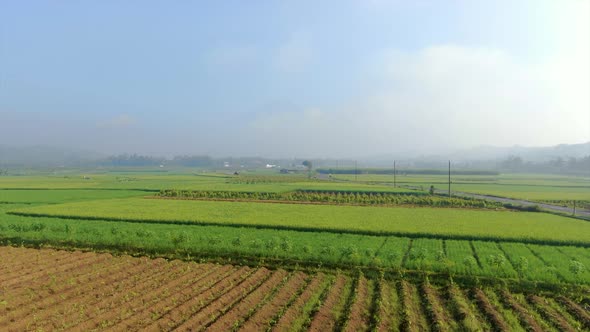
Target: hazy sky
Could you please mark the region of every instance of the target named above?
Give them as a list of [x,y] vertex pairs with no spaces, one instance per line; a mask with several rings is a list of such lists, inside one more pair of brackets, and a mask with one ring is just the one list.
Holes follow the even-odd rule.
[[399,1],[114,1],[0,1],[0,145],[48,145],[89,149],[110,153],[133,152],[166,155],[181,153],[207,153],[215,155],[242,155],[336,157],[377,155],[409,150],[432,151],[481,145],[522,145],[537,146],[590,141],[590,0]]

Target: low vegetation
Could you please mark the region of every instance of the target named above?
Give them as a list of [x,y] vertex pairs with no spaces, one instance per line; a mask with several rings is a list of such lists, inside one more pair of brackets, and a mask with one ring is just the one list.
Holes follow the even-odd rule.
[[557,244],[590,246],[590,223],[581,220],[542,213],[458,209],[421,208],[401,207],[390,208],[363,206],[306,205],[298,204],[272,204],[249,202],[228,202],[206,201],[160,200],[137,198],[129,198],[48,205],[10,209],[12,214],[33,217],[54,217],[74,219],[88,219],[150,223],[165,223],[195,225],[212,225],[306,231],[317,231],[371,235],[388,235],[456,239],[502,241],[511,241],[542,244]]
[[197,191],[166,189],[159,192],[157,197],[166,198],[206,200],[232,200],[255,201],[295,202],[346,205],[380,205],[384,206],[407,205],[438,207],[481,208],[499,209],[503,207],[502,203],[486,201],[480,199],[458,198],[451,198],[443,196],[428,195],[421,191],[398,192],[379,192],[336,190],[332,191],[316,190],[298,190],[290,192],[250,192],[228,191]]

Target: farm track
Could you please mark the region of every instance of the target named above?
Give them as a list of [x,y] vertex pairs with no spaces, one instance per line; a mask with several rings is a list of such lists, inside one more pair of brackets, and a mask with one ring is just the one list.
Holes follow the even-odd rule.
[[426,281],[417,283],[407,280],[376,279],[359,274],[355,277],[343,272],[337,274],[325,273],[309,274],[299,271],[197,263],[56,250],[0,247],[0,256],[2,267],[0,293],[0,331],[32,331],[45,330],[85,331],[98,330],[121,331],[238,331],[291,331],[296,330],[323,331],[341,330],[346,331],[392,330],[415,331],[494,330],[500,331],[521,330],[543,331],[548,330],[571,331],[590,329],[590,313],[584,303],[565,296],[513,293],[505,289],[473,288],[470,295],[457,284],[439,285]]
[[[521,199],[515,199],[490,195],[479,194],[463,192],[452,192],[452,196],[473,198],[493,201],[502,203],[506,204],[511,204],[519,206],[530,207],[538,206],[544,209],[565,214],[572,215],[574,211],[573,208],[552,204],[538,202],[525,200]],[[582,208],[576,208],[576,216],[586,218],[590,218],[590,210]],[[443,190],[436,190],[435,193],[443,195],[447,193],[447,192]]]

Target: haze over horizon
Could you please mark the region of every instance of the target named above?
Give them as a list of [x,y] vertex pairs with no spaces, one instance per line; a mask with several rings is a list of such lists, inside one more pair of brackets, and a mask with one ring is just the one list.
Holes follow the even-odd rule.
[[149,1],[116,2],[22,1],[0,3],[0,146],[49,145],[111,153],[133,152],[156,155],[193,154],[293,157],[342,157],[380,155],[398,151],[450,151],[482,145],[501,146],[542,146],[590,142],[590,0],[506,1],[350,1],[306,1],[231,3],[177,3]]

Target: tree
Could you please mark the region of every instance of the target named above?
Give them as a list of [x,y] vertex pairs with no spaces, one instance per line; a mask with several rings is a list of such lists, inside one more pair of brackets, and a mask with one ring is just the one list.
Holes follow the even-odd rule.
[[312,178],[311,177],[312,167],[312,162],[308,160],[306,160],[302,162],[302,165],[306,167],[308,170],[308,177]]
[[308,160],[306,160],[302,162],[302,165],[308,168],[308,170],[311,170],[312,168],[312,162]]
[[510,155],[506,160],[502,161],[501,166],[503,168],[509,170],[519,170],[523,167],[524,163],[523,159],[519,156]]
[[529,266],[529,263],[527,258],[523,256],[520,256],[513,264],[515,268],[520,275],[523,276]]
[[571,270],[569,271],[577,277],[582,274],[585,269],[585,266],[580,262],[576,260],[571,260],[569,269]]

